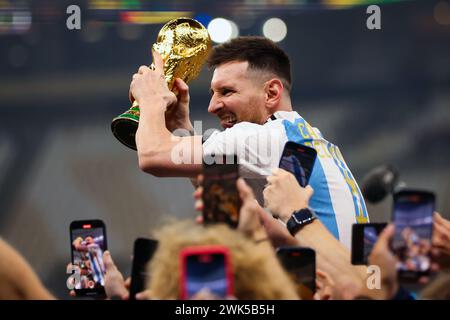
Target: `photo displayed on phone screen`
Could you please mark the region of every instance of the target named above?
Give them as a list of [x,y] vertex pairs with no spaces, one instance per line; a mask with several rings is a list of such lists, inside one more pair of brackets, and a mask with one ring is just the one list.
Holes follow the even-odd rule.
[[315,251],[309,248],[291,247],[280,247],[277,251],[277,255],[281,263],[292,279],[297,285],[298,294],[303,299],[312,300],[316,290],[315,277],[316,272]]
[[107,249],[105,227],[102,221],[95,220],[89,221],[73,221],[70,228],[71,232],[72,263],[76,270],[74,271],[80,275],[80,279],[75,284],[75,290],[79,294],[100,294],[104,292],[105,276],[105,269],[103,261],[103,252]]
[[237,227],[239,220],[239,212],[241,205],[241,201],[237,188],[236,183],[239,176],[239,169],[236,156],[229,156],[228,159],[233,159],[226,163],[225,156],[218,161],[212,164],[204,164],[204,168],[203,173],[204,177],[203,182],[203,190],[202,197],[204,206],[203,213],[204,223],[217,223],[222,222],[227,224],[234,228]]
[[368,258],[378,238],[378,233],[375,227],[366,227],[368,228],[364,228],[363,251],[364,261],[368,261]]
[[231,266],[230,266],[228,249],[224,247],[216,246],[208,248],[197,247],[187,248],[181,253],[182,259],[182,265],[183,271],[181,288],[183,288],[182,299],[189,299],[197,293],[203,290],[207,290],[214,295],[218,297],[223,298],[233,293],[232,276]]
[[386,226],[386,223],[366,223],[362,224],[353,224],[352,229],[352,264],[359,265],[368,265],[368,259],[377,240],[379,235]]
[[433,193],[423,191],[405,190],[394,194],[394,223],[396,228],[392,245],[394,252],[398,258],[397,268],[401,276],[408,278],[414,278],[418,276],[428,274],[430,270],[431,262],[430,256],[433,222],[433,215],[435,204],[435,198]]
[[296,143],[291,141],[288,141],[285,146],[280,160],[279,167],[283,169],[292,173],[296,178],[299,184],[303,187],[307,186],[310,177],[313,169],[317,154],[315,149],[302,145]]

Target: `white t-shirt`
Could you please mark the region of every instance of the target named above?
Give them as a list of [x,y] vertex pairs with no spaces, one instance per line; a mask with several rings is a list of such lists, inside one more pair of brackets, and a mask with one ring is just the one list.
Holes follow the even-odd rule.
[[218,154],[237,154],[240,170],[240,175],[244,178],[254,191],[259,203],[263,204],[262,192],[266,183],[266,177],[270,175],[272,168],[278,167],[283,149],[287,141],[293,141],[297,143],[312,147],[317,150],[317,158],[308,184],[315,190],[310,202],[310,207],[333,235],[350,249],[351,243],[351,231],[353,223],[363,223],[369,221],[366,207],[359,188],[338,147],[324,139],[319,130],[310,126],[296,111],[289,112],[279,111],[274,114],[273,119],[262,125],[248,122],[241,122],[226,130],[214,132],[203,144],[203,155]]

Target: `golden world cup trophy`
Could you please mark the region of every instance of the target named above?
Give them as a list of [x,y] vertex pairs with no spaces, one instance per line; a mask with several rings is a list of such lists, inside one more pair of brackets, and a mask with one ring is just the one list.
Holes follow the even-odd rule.
[[[196,20],[188,18],[177,18],[166,23],[160,31],[157,38],[157,42],[153,46],[153,50],[155,50],[161,55],[164,62],[164,76],[170,90],[174,91],[174,82],[175,78],[180,78],[187,83],[198,76],[205,61],[212,47],[210,37],[206,28]],[[134,101],[130,109],[112,120],[111,127],[114,136],[123,144],[132,149],[136,150],[135,135],[138,127],[140,111],[137,101]]]

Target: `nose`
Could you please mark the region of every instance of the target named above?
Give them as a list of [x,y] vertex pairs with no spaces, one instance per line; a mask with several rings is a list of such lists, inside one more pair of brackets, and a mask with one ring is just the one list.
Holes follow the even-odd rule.
[[220,110],[223,108],[223,102],[218,99],[215,98],[215,96],[212,96],[209,104],[208,111],[210,113],[215,114]]

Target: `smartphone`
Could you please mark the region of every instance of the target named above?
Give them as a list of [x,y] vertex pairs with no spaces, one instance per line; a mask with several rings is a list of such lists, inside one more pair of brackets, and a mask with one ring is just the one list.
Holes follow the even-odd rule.
[[197,293],[202,290],[207,289],[212,294],[220,298],[225,298],[234,294],[234,277],[231,262],[231,257],[228,247],[217,245],[210,246],[197,246],[184,248],[180,253],[180,272],[181,276],[180,281],[181,299],[190,299]]
[[312,300],[316,289],[316,259],[315,252],[312,248],[294,247],[280,247],[277,251],[277,256],[282,265],[289,274],[294,282],[296,283],[299,296],[303,299]]
[[233,228],[237,227],[239,220],[239,213],[241,206],[241,200],[237,188],[236,183],[239,176],[239,166],[237,162],[237,157],[235,156],[225,156],[215,157],[211,164],[204,163],[203,172],[204,177],[203,184],[203,190],[202,197],[204,206],[203,213],[203,220],[205,224],[214,223],[225,223]]
[[353,265],[368,265],[368,258],[372,250],[374,245],[378,239],[379,235],[387,225],[387,223],[362,223],[360,224],[353,224],[352,229],[352,243],[351,260]]
[[317,151],[313,148],[309,147],[290,141],[285,144],[279,164],[279,168],[281,168],[292,173],[296,178],[301,187],[305,187],[307,186],[312,172],[317,155]]
[[157,240],[142,238],[137,238],[134,243],[133,256],[131,278],[130,290],[129,295],[129,300],[135,300],[135,295],[145,290],[149,278],[149,274],[147,272],[147,268],[148,264],[156,251],[158,244]]
[[435,196],[432,192],[417,190],[402,190],[394,194],[393,221],[395,225],[395,231],[392,243],[392,248],[398,259],[397,268],[400,279],[415,281],[419,277],[429,274],[431,263],[431,247],[433,224],[433,215],[435,208]]
[[78,221],[73,221],[70,225],[70,232],[71,254],[72,264],[75,269],[75,273],[80,276],[75,278],[74,289],[77,296],[86,296],[101,297],[105,296],[104,283],[105,285],[105,267],[103,261],[103,254],[107,247],[106,228],[104,222],[100,220],[82,220]]

